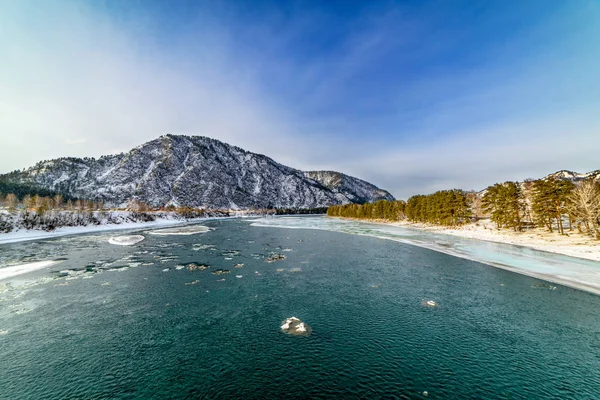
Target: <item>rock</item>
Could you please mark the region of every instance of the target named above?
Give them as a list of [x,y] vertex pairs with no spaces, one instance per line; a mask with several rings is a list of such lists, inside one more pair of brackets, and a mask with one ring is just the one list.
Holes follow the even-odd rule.
[[286,333],[291,335],[302,336],[308,336],[312,333],[312,328],[307,324],[299,319],[295,317],[290,317],[285,320],[281,326],[282,331]]
[[196,280],[194,281],[185,283],[185,285],[194,285],[200,283],[200,280]]

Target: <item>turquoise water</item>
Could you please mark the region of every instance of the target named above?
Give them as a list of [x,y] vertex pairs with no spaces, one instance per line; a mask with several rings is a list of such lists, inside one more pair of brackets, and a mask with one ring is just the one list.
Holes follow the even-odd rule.
[[[252,226],[251,220],[206,221],[213,231],[189,236],[155,236],[140,232],[147,238],[133,247],[119,247],[106,243],[110,234],[90,235],[0,246],[0,265],[64,257],[62,264],[0,283],[0,375],[0,399],[67,399],[317,398],[426,398],[431,399],[504,398],[599,398],[600,388],[600,297],[594,295],[420,247],[372,237],[317,230]],[[299,317],[313,328],[311,337],[290,337],[279,330],[282,321],[289,316]],[[190,262],[211,265],[207,270],[175,269]],[[264,260],[274,253],[286,255],[285,260],[268,263]],[[231,269],[230,275],[212,275],[212,269]],[[424,307],[421,302],[432,299],[438,307]]]

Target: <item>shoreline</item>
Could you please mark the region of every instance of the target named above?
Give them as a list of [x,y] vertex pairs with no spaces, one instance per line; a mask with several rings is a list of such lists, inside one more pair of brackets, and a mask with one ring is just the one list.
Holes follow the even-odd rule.
[[570,231],[569,236],[563,236],[557,233],[551,233],[539,228],[532,229],[524,232],[516,232],[508,230],[497,230],[489,220],[484,220],[457,227],[446,227],[400,221],[373,220],[333,217],[361,222],[400,227],[464,238],[519,246],[561,255],[592,261],[600,261],[600,241],[592,239],[589,236]]

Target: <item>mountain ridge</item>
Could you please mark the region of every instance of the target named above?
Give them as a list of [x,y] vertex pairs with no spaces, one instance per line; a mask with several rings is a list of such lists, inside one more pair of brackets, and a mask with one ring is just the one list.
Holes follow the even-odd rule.
[[111,206],[123,206],[130,200],[135,199],[156,207],[168,205],[231,209],[260,208],[310,208],[394,198],[391,194],[365,181],[334,171],[306,172],[283,165],[264,155],[250,152],[238,147],[208,137],[167,134],[137,146],[127,152],[95,158],[68,157],[42,161],[27,169],[0,175],[0,180],[29,184],[45,189],[59,191],[75,197],[99,200]]

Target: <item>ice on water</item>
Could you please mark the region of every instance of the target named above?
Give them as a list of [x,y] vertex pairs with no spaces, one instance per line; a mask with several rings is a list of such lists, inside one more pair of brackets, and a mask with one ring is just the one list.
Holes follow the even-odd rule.
[[187,226],[181,227],[169,228],[154,230],[147,232],[153,235],[191,235],[200,233],[204,233],[210,231],[209,227],[198,225],[194,225],[192,226]]
[[140,235],[124,235],[126,236],[121,236],[111,237],[108,241],[109,243],[114,245],[129,246],[134,245],[144,240],[145,238],[144,236]]
[[453,236],[433,233],[410,228],[390,225],[376,224],[323,217],[279,217],[277,218],[264,218],[253,221],[252,226],[273,227],[292,229],[311,229],[322,230],[375,237],[381,239],[390,240],[426,248],[436,251],[502,268],[551,281],[595,292],[600,292],[600,263],[536,250],[507,244],[475,240]]

